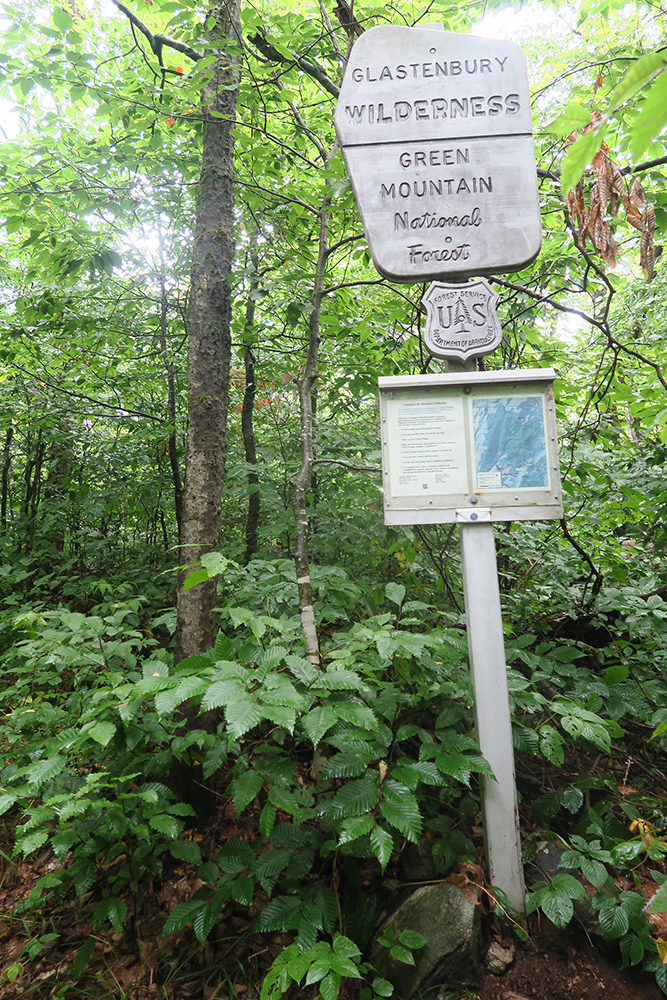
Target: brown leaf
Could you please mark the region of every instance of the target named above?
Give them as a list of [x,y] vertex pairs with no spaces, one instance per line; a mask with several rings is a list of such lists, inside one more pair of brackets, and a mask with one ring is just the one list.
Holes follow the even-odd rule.
[[639,207],[642,207],[646,205],[646,196],[639,177],[637,177],[633,182],[630,191],[630,198],[633,203]]
[[625,207],[627,221],[635,228],[641,231],[643,227],[643,214],[639,208],[631,201],[630,197],[626,196],[623,199],[624,209]]

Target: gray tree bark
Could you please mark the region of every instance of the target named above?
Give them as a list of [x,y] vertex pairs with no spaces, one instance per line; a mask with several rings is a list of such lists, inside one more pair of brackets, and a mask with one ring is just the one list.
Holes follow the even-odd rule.
[[[234,133],[239,73],[238,60],[220,48],[212,78],[205,86],[202,97],[203,137],[202,162],[197,200],[189,309],[188,378],[188,416],[183,520],[181,536],[181,564],[195,565],[203,553],[216,549],[220,532],[222,491],[226,457],[231,347],[231,289],[229,277],[234,251]],[[175,662],[213,647],[215,637],[216,580],[204,582],[183,594],[184,571],[179,579]],[[240,38],[239,15],[240,0],[214,0],[208,16],[216,21],[212,34],[221,40]]]

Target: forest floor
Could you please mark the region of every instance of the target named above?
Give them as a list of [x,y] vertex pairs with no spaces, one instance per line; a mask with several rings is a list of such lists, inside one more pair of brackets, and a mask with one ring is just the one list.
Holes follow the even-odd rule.
[[[257,1000],[266,970],[291,939],[290,934],[261,935],[253,932],[254,919],[269,900],[258,886],[250,911],[235,904],[224,907],[208,940],[201,946],[190,927],[166,937],[161,934],[167,917],[178,903],[188,900],[201,885],[196,866],[166,857],[162,879],[149,882],[136,894],[124,894],[129,909],[121,932],[108,926],[93,932],[92,912],[101,895],[95,887],[77,901],[70,892],[61,900],[43,897],[46,881],[64,866],[47,846],[24,859],[11,859],[17,815],[9,813],[0,819],[0,999],[5,1000],[45,1000],[55,998],[140,1000]],[[559,931],[541,912],[528,919],[529,941],[514,940],[515,959],[503,975],[493,975],[484,967],[479,987],[451,991],[446,1000],[658,1000],[664,996],[651,975],[623,968],[618,946],[601,941],[599,948],[576,921]],[[218,813],[203,827],[185,834],[200,844],[203,857],[214,856],[221,845],[231,839],[251,841],[259,835],[257,801],[249,806],[238,821],[229,799],[221,799]],[[363,892],[387,897],[386,884],[375,861],[359,864]],[[96,943],[90,964],[78,978],[72,978],[71,967],[80,946],[92,936]],[[294,984],[283,1000],[315,1000],[318,986],[299,988]],[[358,1000],[359,982],[344,979],[338,1000]],[[485,915],[483,927],[487,944],[492,938],[492,917]],[[593,761],[576,760],[582,774],[592,767]],[[529,821],[530,812],[524,805],[521,810],[523,827]],[[664,792],[656,786],[651,792],[664,798]],[[433,993],[422,1000],[435,1000]]]

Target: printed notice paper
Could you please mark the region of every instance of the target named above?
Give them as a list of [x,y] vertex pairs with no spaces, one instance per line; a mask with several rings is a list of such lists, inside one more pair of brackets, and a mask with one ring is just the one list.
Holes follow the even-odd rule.
[[395,400],[387,409],[389,446],[391,457],[390,495],[406,497],[457,494],[467,492],[467,480],[463,400],[460,396],[443,399],[417,399],[412,392],[409,398]]

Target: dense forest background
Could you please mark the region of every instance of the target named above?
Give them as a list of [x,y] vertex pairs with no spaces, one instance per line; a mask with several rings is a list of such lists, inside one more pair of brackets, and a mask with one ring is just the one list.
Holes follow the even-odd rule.
[[[496,532],[525,850],[552,834],[568,846],[572,870],[582,870],[606,937],[620,943],[623,962],[652,972],[667,993],[664,749],[667,735],[667,374],[664,367],[666,285],[661,251],[666,225],[667,16],[658,2],[542,0],[513,15],[504,2],[244,2],[215,0],[209,8],[166,0],[68,2],[59,7],[15,0],[2,5],[0,64],[0,634],[3,720],[0,730],[0,809],[3,813],[3,988],[8,996],[86,990],[85,995],[179,995],[179,968],[198,969],[210,996],[279,995],[386,996],[392,985],[369,968],[365,951],[410,844],[428,853],[434,876],[476,883],[482,845],[477,775],[489,771],[475,743],[456,529],[450,527],[390,528],[382,524],[376,378],[440,370],[421,342],[423,286],[391,284],[374,271],[334,133],[332,111],[354,39],[373,25],[443,22],[446,30],[513,37],[529,56],[544,241],[538,260],[520,273],[493,278],[505,339],[485,368],[555,367],[565,512],[562,523],[508,523]],[[569,922],[582,883],[568,877],[536,889],[527,902],[561,927]],[[491,890],[479,900],[503,915],[503,894]],[[397,947],[410,962],[414,939]]]

